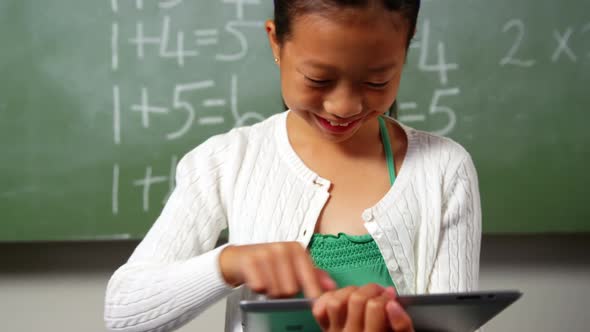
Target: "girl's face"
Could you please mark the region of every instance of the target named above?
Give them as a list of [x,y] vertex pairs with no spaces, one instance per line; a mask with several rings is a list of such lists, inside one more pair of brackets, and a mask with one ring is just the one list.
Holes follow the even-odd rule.
[[286,105],[308,125],[309,132],[336,143],[346,141],[360,132],[378,128],[374,119],[388,110],[396,98],[406,55],[406,49],[409,23],[399,14],[375,7],[374,9],[345,9],[323,13],[314,13],[296,17],[292,23],[290,36],[281,45],[276,40],[274,23],[267,21],[267,29],[274,55],[279,61],[283,97]]

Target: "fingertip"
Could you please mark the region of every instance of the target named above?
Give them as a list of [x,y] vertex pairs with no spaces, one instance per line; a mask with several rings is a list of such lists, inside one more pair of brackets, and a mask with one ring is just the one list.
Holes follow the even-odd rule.
[[337,288],[337,285],[335,281],[329,277],[323,281],[324,285],[323,285],[325,290],[329,290],[327,291],[333,290]]
[[396,316],[401,312],[401,308],[398,302],[393,300],[390,300],[386,305],[386,309],[388,314],[391,316]]
[[320,301],[314,300],[313,303],[312,308],[312,312],[314,316],[318,317],[322,315],[325,311],[325,305],[324,301]]
[[386,295],[391,299],[395,299],[397,297],[397,293],[394,287],[390,286],[385,289],[385,291]]
[[319,273],[319,277],[322,288],[327,291],[333,290],[337,288],[337,284],[336,283],[329,274],[328,272],[324,271],[325,270],[318,269]]
[[328,325],[327,316],[327,310],[326,306],[325,301],[321,301],[315,300],[313,303],[312,310],[312,314],[317,323],[324,328]]
[[386,309],[387,315],[390,325],[394,331],[414,331],[411,317],[407,313],[401,305],[400,303],[394,300],[390,300],[386,305]]

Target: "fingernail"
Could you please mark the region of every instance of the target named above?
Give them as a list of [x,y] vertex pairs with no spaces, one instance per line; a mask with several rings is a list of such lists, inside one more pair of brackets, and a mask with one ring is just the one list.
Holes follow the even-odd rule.
[[390,286],[385,289],[386,295],[392,299],[394,299],[396,296],[396,291],[394,287]]
[[336,283],[333,279],[329,278],[330,279],[327,279],[328,283],[327,287],[328,286],[330,290],[337,288],[337,284]]
[[401,308],[399,304],[395,301],[389,301],[386,306],[386,309],[390,315],[394,315],[398,314],[401,310]]
[[323,301],[320,301],[314,300],[312,304],[312,313],[315,315],[322,315],[325,309],[325,305]]

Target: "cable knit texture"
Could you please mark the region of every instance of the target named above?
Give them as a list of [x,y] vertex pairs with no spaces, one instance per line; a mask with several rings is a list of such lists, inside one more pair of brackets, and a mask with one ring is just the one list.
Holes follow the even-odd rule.
[[[321,211],[329,197],[330,182],[308,169],[290,146],[286,128],[287,111],[273,116],[256,125],[234,129],[227,133],[212,137],[182,158],[177,167],[177,185],[161,214],[127,262],[112,275],[107,288],[104,313],[107,327],[115,331],[171,331],[181,326],[222,298],[227,297],[226,331],[242,331],[239,301],[257,297],[244,287],[233,289],[225,284],[219,270],[218,257],[223,247],[214,248],[221,230],[229,227],[229,244],[244,244],[282,241],[298,241],[304,246],[308,245]],[[366,209],[362,215],[364,225],[378,247],[399,294],[411,294],[468,291],[477,289],[481,230],[480,202],[476,172],[469,154],[458,144],[451,140],[402,126],[408,138],[408,151],[395,183],[384,197],[375,205]]]

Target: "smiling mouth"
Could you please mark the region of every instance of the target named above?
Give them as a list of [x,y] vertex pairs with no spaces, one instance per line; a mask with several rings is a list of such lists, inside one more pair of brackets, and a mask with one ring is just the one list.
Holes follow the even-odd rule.
[[330,124],[330,125],[334,126],[338,126],[345,127],[349,126],[351,122],[341,123],[333,122],[329,120],[327,120]]
[[332,133],[346,133],[352,128],[356,127],[355,125],[360,122],[360,118],[355,120],[346,122],[338,122],[326,119],[320,116],[316,116],[317,119],[322,128]]

